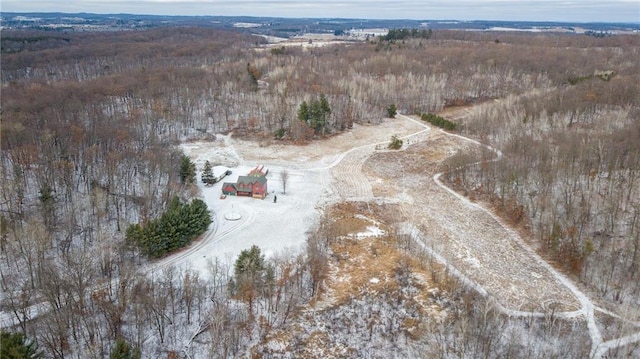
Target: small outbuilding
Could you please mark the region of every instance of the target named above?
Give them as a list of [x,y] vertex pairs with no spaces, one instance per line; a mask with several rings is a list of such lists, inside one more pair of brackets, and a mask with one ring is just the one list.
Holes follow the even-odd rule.
[[223,179],[228,175],[230,171],[228,167],[224,166],[213,166],[212,171],[214,179],[214,183],[217,182],[221,181]]
[[253,177],[264,177],[268,174],[269,170],[264,168],[264,166],[257,166],[251,170],[248,174],[248,176]]

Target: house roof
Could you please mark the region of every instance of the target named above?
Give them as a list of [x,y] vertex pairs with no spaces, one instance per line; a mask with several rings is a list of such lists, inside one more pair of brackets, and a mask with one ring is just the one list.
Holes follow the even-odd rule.
[[237,183],[243,185],[243,186],[252,185],[257,182],[262,184],[266,184],[267,180],[265,176],[256,177],[252,176],[239,176],[238,179]]
[[223,190],[225,187],[230,186],[234,188],[235,190],[236,186],[236,183],[226,182],[225,181],[222,185]]

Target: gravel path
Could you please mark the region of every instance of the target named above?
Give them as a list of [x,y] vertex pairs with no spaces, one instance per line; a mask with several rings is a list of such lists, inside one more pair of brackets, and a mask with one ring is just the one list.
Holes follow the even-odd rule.
[[[360,173],[362,158],[358,157],[359,166],[350,166],[351,171],[340,172],[342,183],[350,183],[357,178],[359,182],[363,177],[381,178],[383,185],[375,186],[374,195],[396,197],[402,200],[403,211],[410,219],[410,223],[420,230],[422,241],[437,252],[451,265],[466,275],[470,280],[486,290],[501,306],[509,310],[527,312],[542,312],[552,307],[557,311],[572,312],[581,308],[577,298],[545,268],[532,258],[503,226],[478,205],[458,199],[431,179],[438,171],[438,164],[465,144],[460,139],[448,137],[439,130],[422,133],[419,142],[415,142],[403,151],[380,151],[371,156],[364,167],[366,174]],[[352,163],[347,156],[345,163]],[[434,147],[440,148],[434,152]]]
[[[405,145],[400,151],[388,151],[377,145],[377,151],[350,151],[333,171],[337,188],[346,188],[338,192],[344,200],[365,200],[371,190],[371,200],[380,201],[386,199],[400,202],[403,214],[409,219],[409,227],[414,229],[412,233],[436,258],[452,268],[452,272],[485,296],[489,296],[503,313],[512,316],[544,316],[551,310],[559,317],[585,320],[592,342],[591,357],[598,358],[604,357],[609,349],[640,341],[640,333],[630,334],[620,338],[604,341],[599,327],[596,322],[594,312],[600,308],[569,279],[543,259],[514,231],[489,210],[448,188],[439,179],[439,165],[456,151],[467,146],[484,146],[476,141],[437,130],[416,133],[404,137]],[[495,160],[500,160],[502,153],[485,145],[496,154]],[[470,112],[467,108],[455,114],[462,117]],[[413,122],[417,120],[400,115],[403,119]]]

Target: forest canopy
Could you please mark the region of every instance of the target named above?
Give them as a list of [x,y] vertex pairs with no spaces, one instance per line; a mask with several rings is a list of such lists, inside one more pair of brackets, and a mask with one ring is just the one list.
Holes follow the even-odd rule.
[[[336,225],[337,216],[322,218],[320,228],[310,228],[305,249],[294,255],[267,257],[257,246],[244,250],[234,265],[211,261],[208,276],[168,267],[149,277],[139,274],[150,258],[160,258],[193,242],[213,224],[211,210],[198,196],[196,164],[176,146],[189,141],[214,141],[219,134],[230,140],[249,141],[258,148],[271,145],[298,146],[382,124],[401,114],[438,138],[426,149],[442,158],[442,182],[476,205],[487,205],[500,220],[527,236],[533,248],[609,310],[623,308],[615,317],[596,313],[603,341],[638,327],[640,283],[640,35],[619,35],[600,37],[579,34],[495,32],[402,29],[390,31],[383,41],[359,41],[321,46],[268,46],[266,38],[246,33],[184,26],[115,32],[6,31],[2,32],[0,164],[0,226],[2,307],[23,334],[5,338],[17,346],[30,346],[54,358],[123,356],[174,357],[198,334],[209,339],[202,349],[209,357],[267,356],[282,348],[269,340],[289,339],[288,354],[313,357],[308,343],[339,343],[335,337],[304,333],[307,328],[329,328],[345,335],[337,339],[362,337],[331,348],[360,356],[417,355],[487,357],[589,357],[586,324],[556,315],[555,303],[546,303],[545,316],[508,318],[461,281],[456,281],[408,237],[395,233],[364,246],[340,230],[360,223],[350,202],[345,222]],[[341,265],[354,274],[352,258],[343,253],[369,255],[360,265],[387,258],[389,283],[363,274],[360,288],[384,288],[370,297],[345,296],[341,306],[321,302],[342,282],[330,278]],[[395,164],[416,142],[390,131],[384,135],[398,152],[379,145],[374,152]],[[440,165],[417,156],[404,164],[421,176],[415,183],[433,183],[433,170]],[[411,219],[414,212],[384,209],[380,222]],[[440,146],[460,140],[461,136],[474,140],[456,154]],[[638,354],[638,343],[607,352],[612,357]],[[284,175],[277,205],[296,190]],[[380,179],[367,189],[378,194],[391,188]],[[30,309],[43,303],[50,310],[36,319]],[[389,175],[402,175],[403,195],[410,191],[403,168]],[[441,317],[424,316],[424,308],[443,308]],[[361,212],[370,215],[380,203],[368,203]],[[303,310],[320,302],[324,310]],[[464,115],[450,118],[448,110]],[[367,167],[363,156],[356,166]],[[439,242],[446,240],[427,230]],[[403,196],[389,202],[404,202]]]

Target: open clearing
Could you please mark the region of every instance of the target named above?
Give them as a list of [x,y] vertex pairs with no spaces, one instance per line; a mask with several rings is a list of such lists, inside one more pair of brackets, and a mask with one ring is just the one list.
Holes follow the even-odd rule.
[[[233,174],[224,180],[233,181],[256,165],[263,165],[269,169],[269,196],[264,200],[241,197],[220,198],[222,183],[200,188],[204,197],[217,216],[217,229],[211,240],[195,255],[182,258],[191,267],[206,270],[208,260],[216,259],[231,262],[241,250],[257,245],[268,254],[300,250],[306,240],[306,232],[316,225],[326,204],[346,201],[398,203],[400,210],[396,215],[396,224],[406,223],[418,229],[423,240],[451,264],[489,293],[505,308],[521,311],[542,311],[552,306],[557,310],[567,312],[579,310],[579,302],[572,293],[513,239],[511,233],[485,211],[461,201],[439,186],[433,179],[441,162],[467,144],[436,129],[430,129],[403,116],[399,116],[378,126],[356,126],[353,130],[324,141],[316,141],[304,146],[283,145],[277,142],[257,143],[219,136],[217,141],[185,144],[184,148],[201,170],[205,160],[232,167]],[[384,145],[392,133],[404,138],[405,145],[401,151],[386,150]],[[286,194],[282,193],[280,174],[284,169],[289,172]],[[240,213],[241,219],[237,221],[226,221],[229,212]]]
[[[551,310],[561,317],[586,320],[593,346],[591,354],[599,358],[608,348],[617,346],[620,339],[622,343],[638,341],[639,333],[617,339],[602,338],[601,329],[594,314],[599,308],[570,280],[547,263],[512,230],[486,209],[447,188],[436,179],[442,161],[466,146],[479,146],[477,142],[427,126],[415,119],[400,115],[377,126],[357,125],[350,131],[322,141],[316,141],[304,146],[284,145],[276,141],[252,142],[236,139],[231,136],[218,136],[216,141],[188,143],[182,146],[201,171],[204,160],[231,167],[234,173],[225,180],[233,181],[257,165],[263,165],[270,170],[268,177],[269,195],[263,200],[241,197],[220,198],[221,183],[208,187],[201,186],[202,195],[217,217],[214,228],[205,239],[196,244],[197,250],[189,250],[183,255],[170,257],[157,265],[162,266],[173,264],[201,270],[204,275],[214,260],[231,268],[234,258],[243,250],[257,244],[266,255],[284,255],[301,250],[305,244],[307,232],[317,226],[327,205],[343,202],[380,203],[393,204],[398,212],[386,214],[387,222],[408,230],[420,244],[450,268],[452,274],[460,277],[482,294],[489,296],[504,313],[511,316],[543,316]],[[394,133],[406,142],[400,151],[386,150],[386,144]],[[445,114],[451,118],[464,116],[470,109],[461,109]],[[290,174],[284,194],[280,173],[285,170]],[[231,217],[241,219],[232,221],[225,219]]]

